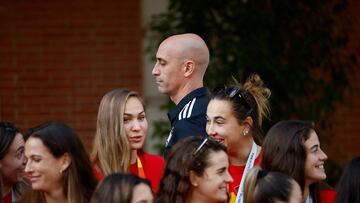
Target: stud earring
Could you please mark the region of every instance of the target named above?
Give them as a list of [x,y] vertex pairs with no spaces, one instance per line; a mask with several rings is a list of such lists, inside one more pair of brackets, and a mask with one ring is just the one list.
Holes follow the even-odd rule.
[[243,131],[243,136],[246,136],[247,135],[249,131],[246,129],[244,130]]

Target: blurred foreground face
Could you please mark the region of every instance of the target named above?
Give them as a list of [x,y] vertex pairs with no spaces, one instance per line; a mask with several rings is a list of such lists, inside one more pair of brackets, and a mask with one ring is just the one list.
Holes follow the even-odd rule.
[[196,176],[194,181],[192,182],[193,188],[193,192],[198,194],[196,197],[207,200],[207,202],[221,202],[228,201],[228,186],[233,180],[228,170],[229,166],[228,155],[223,151],[219,151],[215,152],[211,152],[209,155],[210,158],[208,167],[205,170],[203,176]]
[[51,153],[48,148],[44,145],[41,139],[37,138],[30,137],[25,144],[25,155],[27,159],[27,163],[26,166],[25,171],[28,175],[32,185],[32,190],[39,190],[44,192],[51,191],[55,188],[62,188],[63,179],[62,168],[62,161],[61,157],[56,159]]
[[0,174],[3,179],[5,185],[13,185],[21,181],[23,177],[24,168],[25,168],[24,146],[24,140],[22,134],[18,133],[17,133],[8,150],[5,156],[0,161]]
[[153,203],[153,195],[150,187],[147,185],[143,183],[141,183],[137,185],[134,187],[132,198],[132,199],[131,203]]
[[289,203],[300,203],[304,202],[302,200],[303,196],[302,198],[302,192],[300,187],[298,183],[294,180],[292,180],[292,191],[289,198]]

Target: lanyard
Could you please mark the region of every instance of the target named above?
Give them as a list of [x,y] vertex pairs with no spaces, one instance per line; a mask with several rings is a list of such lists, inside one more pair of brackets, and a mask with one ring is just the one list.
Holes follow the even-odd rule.
[[237,194],[236,201],[234,202],[238,203],[242,203],[243,201],[243,189],[246,177],[249,171],[254,165],[255,160],[256,158],[257,150],[257,146],[255,142],[253,140],[253,144],[247,161],[246,164],[242,177],[239,188]]
[[307,197],[306,203],[313,203],[312,199],[309,194]]
[[142,163],[141,162],[141,161],[138,157],[137,159],[137,165],[138,171],[138,175],[140,178],[144,178],[145,179],[146,178]]

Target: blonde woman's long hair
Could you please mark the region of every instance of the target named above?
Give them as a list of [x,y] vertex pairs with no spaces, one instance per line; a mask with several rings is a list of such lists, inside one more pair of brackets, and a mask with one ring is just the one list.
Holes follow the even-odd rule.
[[129,168],[131,159],[131,147],[124,129],[123,121],[126,101],[131,97],[136,97],[142,102],[137,92],[136,92],[120,88],[122,89],[115,89],[105,94],[102,99],[98,110],[97,125],[92,154],[93,162],[98,169],[100,169],[103,175],[109,175],[116,172],[122,172],[124,173],[129,172]]

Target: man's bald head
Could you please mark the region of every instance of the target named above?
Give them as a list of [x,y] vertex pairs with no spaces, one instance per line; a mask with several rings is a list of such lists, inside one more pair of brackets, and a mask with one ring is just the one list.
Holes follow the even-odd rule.
[[195,34],[191,33],[184,34],[174,35],[166,39],[162,42],[160,46],[171,46],[172,49],[179,54],[179,59],[184,60],[191,60],[195,62],[196,66],[195,73],[201,77],[203,77],[209,63],[209,50],[206,44],[203,39],[199,36]]
[[196,89],[203,87],[203,81],[206,70],[209,63],[209,50],[203,39],[202,39],[197,34],[186,34],[174,35],[164,40],[160,45],[156,54],[157,61],[152,71],[152,75],[155,76],[159,92],[169,95],[172,101],[176,104],[187,94]]

